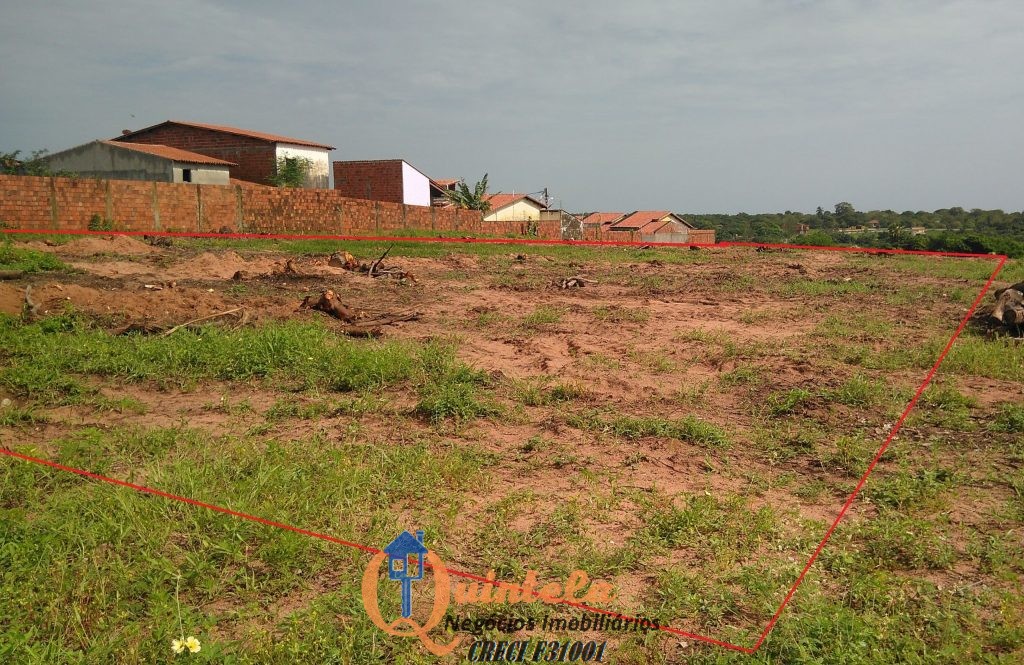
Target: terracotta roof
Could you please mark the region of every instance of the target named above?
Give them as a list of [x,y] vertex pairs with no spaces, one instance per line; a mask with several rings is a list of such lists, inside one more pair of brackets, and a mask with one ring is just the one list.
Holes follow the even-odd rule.
[[638,229],[653,221],[662,219],[670,214],[669,211],[649,211],[635,211],[613,225],[612,228],[618,229]]
[[[694,228],[693,226],[681,218],[668,211],[635,211],[609,228],[616,230],[639,229],[646,226],[655,221],[660,221],[672,214],[676,221],[677,220],[688,228]],[[651,233],[651,231],[643,231],[646,233]]]
[[150,130],[163,125],[172,124],[199,128],[252,138],[275,143],[283,143],[334,150],[333,146],[316,142],[232,127],[202,123],[169,120],[162,123],[124,134],[114,139],[121,143],[121,138],[128,138],[136,134]]
[[130,150],[149,154],[184,163],[232,166],[238,166],[235,163],[172,147],[158,144],[141,144],[118,141],[101,141],[105,144]]
[[649,222],[638,229],[638,232],[642,234],[654,234],[664,227],[670,225],[669,221],[658,220],[654,220]]
[[456,184],[461,181],[458,179],[434,179],[431,181],[438,185],[445,187],[450,186]]
[[624,213],[618,212],[595,212],[586,216],[583,220],[583,224],[598,224],[602,225],[616,222],[617,221],[624,217]]
[[504,208],[521,200],[529,200],[535,203],[542,208],[545,207],[543,203],[526,194],[498,193],[487,196],[487,201],[491,203],[491,212]]

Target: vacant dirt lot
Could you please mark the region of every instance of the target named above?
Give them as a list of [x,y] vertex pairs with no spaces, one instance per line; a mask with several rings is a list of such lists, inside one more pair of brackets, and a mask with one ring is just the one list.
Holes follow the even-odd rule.
[[[327,264],[330,253],[346,250],[369,262],[386,247],[375,243],[180,242],[167,248],[124,237],[15,243],[16,248],[57,256],[68,268],[0,282],[0,312],[10,315],[0,356],[0,395],[13,401],[0,424],[1,445],[380,547],[402,529],[426,528],[429,545],[454,569],[520,582],[527,569],[558,580],[577,567],[617,585],[618,599],[609,609],[749,647],[758,637],[994,267],[990,261],[748,249],[670,250],[397,245],[384,262],[412,273],[414,279],[374,278]],[[913,656],[936,650],[967,659],[1023,656],[1020,605],[1024,369],[1019,345],[966,332],[907,422],[758,656],[792,662],[845,650]],[[98,644],[132,662],[161,649],[176,582],[182,574],[181,604],[214,653],[258,661],[283,657],[284,644],[306,657],[324,657],[322,638],[347,657],[430,659],[409,639],[383,644],[354,597],[365,556],[171,505],[74,478],[0,458],[0,505],[16,523],[1,541],[37,548],[52,529],[64,571],[90,587],[25,591],[39,571],[13,554],[6,563],[25,566],[7,588],[27,599],[6,625],[10,632],[45,617],[29,643],[91,652]],[[70,507],[112,494],[141,512],[113,537],[135,542],[149,558],[83,563],[72,553],[97,518],[84,509],[79,529],[57,530]],[[718,660],[729,653],[676,634],[587,636],[612,641],[618,662]],[[379,339],[348,341],[338,321],[298,305],[329,288],[362,318],[415,310],[419,318],[385,327]],[[134,604],[92,588],[114,574],[153,582],[161,598],[143,585],[126,590]],[[215,318],[161,337],[158,331],[240,307],[246,314]],[[88,618],[79,629],[66,629],[66,604]],[[131,631],[101,639],[116,614]],[[37,315],[21,323],[27,285]],[[561,289],[559,278],[583,276],[585,288]]]

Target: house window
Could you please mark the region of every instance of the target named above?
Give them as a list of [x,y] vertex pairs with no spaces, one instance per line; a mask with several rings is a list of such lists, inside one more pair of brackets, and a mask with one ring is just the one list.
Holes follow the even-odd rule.
[[192,182],[192,169],[182,169],[182,182]]
[[408,575],[413,577],[418,574],[418,556],[415,554],[409,554],[408,557],[408,563],[407,567]]
[[400,559],[393,559],[392,562],[392,570],[396,572],[402,572],[404,569],[404,560]]

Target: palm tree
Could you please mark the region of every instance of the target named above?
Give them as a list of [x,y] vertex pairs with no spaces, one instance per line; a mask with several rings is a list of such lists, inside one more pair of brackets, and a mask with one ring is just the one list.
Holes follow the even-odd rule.
[[488,174],[485,173],[482,179],[476,183],[473,189],[470,189],[463,179],[456,186],[455,190],[445,192],[446,196],[456,207],[473,210],[478,210],[485,213],[489,211],[491,207],[490,203],[487,199],[487,186]]

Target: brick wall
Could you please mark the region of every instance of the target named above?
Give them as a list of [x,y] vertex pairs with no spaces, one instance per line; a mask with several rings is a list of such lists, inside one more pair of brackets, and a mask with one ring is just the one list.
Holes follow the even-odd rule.
[[[0,175],[0,223],[18,229],[85,230],[94,215],[114,221],[117,230],[141,231],[279,233],[338,235],[402,235],[403,231],[429,231],[470,236],[561,238],[560,220],[539,220],[532,229],[529,221],[484,222],[479,211],[407,205],[346,197],[336,190],[287,189],[246,184],[226,186]],[[592,227],[585,227],[583,240],[640,241],[640,235],[628,232],[608,232]],[[689,242],[714,243],[714,231],[690,230]]]
[[403,173],[401,160],[372,160],[370,161],[337,161],[333,163],[334,189],[343,195],[351,198],[368,199],[397,203],[403,203]]
[[[611,241],[634,242],[648,241],[653,242],[676,242],[675,234],[665,234],[664,239],[653,236],[641,236],[641,234],[630,231],[606,231],[591,225],[583,227],[583,241]],[[683,242],[698,244],[712,244],[716,243],[714,230],[704,230],[692,229],[687,231],[687,237]]]
[[[137,143],[166,145],[225,160],[238,165],[229,168],[231,177],[255,183],[267,184],[276,167],[275,144],[253,138],[198,128],[179,125],[160,125],[122,138],[126,141]],[[123,140],[119,136],[115,141]]]
[[245,184],[227,186],[0,175],[0,222],[14,228],[73,230],[86,229],[93,215],[114,221],[116,229],[137,231],[215,232],[227,229],[233,232],[364,235],[399,235],[405,230],[504,235],[523,233],[519,223],[482,223],[480,212],[451,208],[434,208],[348,198],[333,190],[286,189]]

